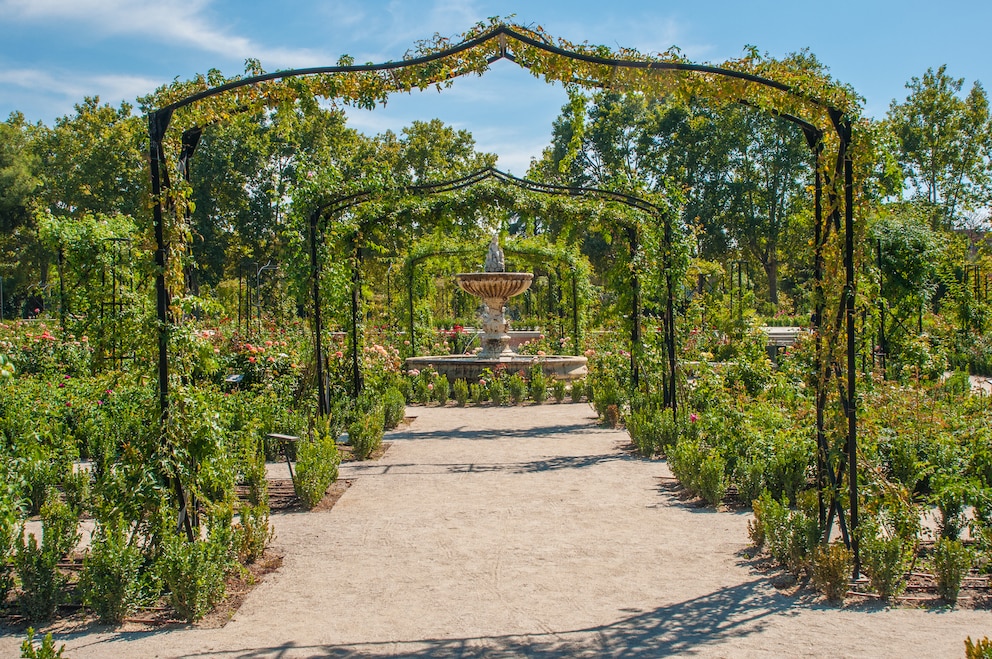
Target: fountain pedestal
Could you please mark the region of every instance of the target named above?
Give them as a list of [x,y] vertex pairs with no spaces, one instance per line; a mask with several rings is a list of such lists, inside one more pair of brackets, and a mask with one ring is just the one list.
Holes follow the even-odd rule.
[[530,287],[533,279],[533,273],[482,272],[484,273],[463,273],[455,275],[458,286],[467,292],[482,299],[485,303],[483,314],[483,324],[482,349],[479,358],[491,358],[514,353],[509,346],[510,337],[508,333],[509,323],[505,317],[505,303],[509,298],[524,292]]

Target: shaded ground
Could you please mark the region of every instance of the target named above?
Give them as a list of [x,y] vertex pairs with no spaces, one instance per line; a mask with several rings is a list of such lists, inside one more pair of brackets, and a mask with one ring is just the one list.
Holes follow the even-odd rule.
[[[685,504],[658,480],[671,474],[663,462],[642,460],[625,452],[626,434],[596,427],[589,407],[583,403],[509,408],[410,408],[417,420],[387,438],[392,444],[380,461],[342,465],[341,476],[352,483],[331,511],[273,514],[277,536],[272,547],[284,564],[252,591],[228,625],[214,629],[174,628],[130,634],[93,626],[84,633],[56,634],[68,657],[284,657],[665,656],[963,656],[963,638],[992,634],[992,619],[987,611],[892,609],[863,603],[836,610],[809,598],[788,597],[777,592],[767,576],[754,571],[747,557],[746,513],[719,513]],[[16,656],[20,636],[0,636],[0,656]]]

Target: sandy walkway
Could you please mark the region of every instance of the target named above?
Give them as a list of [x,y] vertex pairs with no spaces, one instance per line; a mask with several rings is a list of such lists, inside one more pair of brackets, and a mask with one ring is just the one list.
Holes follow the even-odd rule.
[[[864,608],[837,609],[781,596],[738,555],[747,545],[746,515],[688,508],[659,487],[658,477],[669,473],[664,463],[633,458],[618,450],[626,435],[595,427],[588,405],[552,405],[501,409],[411,408],[418,418],[406,431],[391,433],[392,446],[382,460],[341,469],[355,483],[329,513],[278,515],[276,545],[286,556],[283,567],[254,590],[232,621],[222,629],[176,629],[152,633],[121,634],[98,628],[88,634],[62,637],[69,657],[368,657],[388,655],[434,657],[512,656],[567,657],[696,655],[700,656],[963,656],[963,638],[992,635],[992,615],[986,612]],[[0,656],[16,656],[20,636],[0,636]]]

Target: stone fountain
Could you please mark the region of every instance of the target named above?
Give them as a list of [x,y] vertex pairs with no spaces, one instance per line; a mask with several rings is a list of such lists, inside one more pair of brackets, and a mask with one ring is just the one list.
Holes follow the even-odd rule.
[[526,291],[532,283],[533,273],[505,272],[505,257],[498,243],[498,236],[494,235],[490,244],[483,272],[455,274],[456,282],[461,289],[483,300],[481,351],[476,354],[413,357],[406,360],[408,370],[431,367],[448,378],[452,383],[455,379],[476,380],[485,369],[505,368],[510,371],[525,370],[536,364],[540,364],[545,375],[564,380],[572,380],[584,377],[587,373],[587,361],[585,357],[556,355],[520,355],[510,348],[509,322],[505,317],[507,300]]

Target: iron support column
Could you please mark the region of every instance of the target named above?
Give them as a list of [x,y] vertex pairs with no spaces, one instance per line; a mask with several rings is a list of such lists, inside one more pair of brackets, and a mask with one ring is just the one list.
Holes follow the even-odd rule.
[[316,384],[318,392],[318,409],[321,416],[327,416],[330,412],[330,408],[326,383],[326,375],[324,367],[320,283],[321,272],[318,255],[318,227],[319,213],[315,212],[310,215],[309,230],[311,276],[311,286],[313,309],[314,339],[314,348],[316,367]]
[[859,516],[857,454],[857,416],[858,400],[856,388],[856,354],[855,317],[856,287],[854,263],[854,230],[853,159],[849,150],[852,137],[852,127],[849,119],[844,119],[841,124],[841,147],[843,155],[844,169],[845,241],[846,299],[847,333],[847,387],[848,407],[847,411],[848,429],[847,448],[849,465],[850,527],[851,541],[854,558],[853,577],[858,578],[860,574],[860,557],[858,532]]

